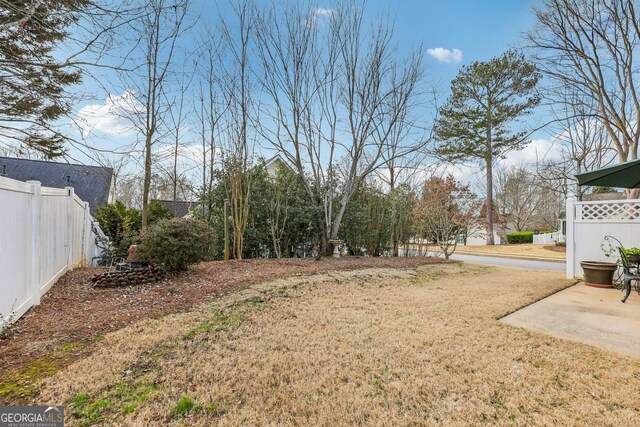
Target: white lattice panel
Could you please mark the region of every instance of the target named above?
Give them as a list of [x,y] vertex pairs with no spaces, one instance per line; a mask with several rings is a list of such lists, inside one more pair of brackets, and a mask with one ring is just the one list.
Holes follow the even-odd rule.
[[634,201],[632,202],[620,202],[598,203],[589,203],[581,204],[579,211],[581,214],[575,219],[586,221],[640,221],[640,201]]

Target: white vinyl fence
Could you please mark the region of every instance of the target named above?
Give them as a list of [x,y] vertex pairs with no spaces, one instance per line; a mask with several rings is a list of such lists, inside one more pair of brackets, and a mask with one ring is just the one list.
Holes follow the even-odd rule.
[[533,239],[533,244],[553,244],[559,242],[565,242],[565,235],[560,231],[555,231],[557,232],[538,234],[534,234]]
[[15,320],[20,317],[31,307],[40,303],[40,299],[65,272],[77,266],[91,264],[93,258],[99,255],[101,251],[97,244],[94,229],[103,236],[90,214],[89,205],[74,194],[73,188],[60,189],[43,187],[36,181],[22,182],[0,176],[0,328],[7,319]]
[[568,198],[566,205],[566,222],[567,226],[566,235],[567,265],[566,265],[567,279],[579,278],[583,276],[583,272],[580,266],[580,261],[604,261],[615,262],[616,257],[608,260],[601,246],[606,235],[614,236],[626,247],[640,247],[640,200],[624,200],[579,202],[572,198]]

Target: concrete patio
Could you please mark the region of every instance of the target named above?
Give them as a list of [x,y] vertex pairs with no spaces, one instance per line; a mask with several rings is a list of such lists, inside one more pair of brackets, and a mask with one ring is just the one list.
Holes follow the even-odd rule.
[[640,358],[640,295],[633,291],[626,303],[621,303],[623,294],[620,290],[595,288],[579,283],[528,306],[501,319],[505,323],[549,334],[556,337],[590,344],[608,350]]

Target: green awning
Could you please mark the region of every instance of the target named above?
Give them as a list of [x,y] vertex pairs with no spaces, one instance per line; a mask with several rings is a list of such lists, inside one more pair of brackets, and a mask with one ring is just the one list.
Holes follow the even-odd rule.
[[608,167],[577,175],[578,184],[582,186],[592,186],[607,187],[624,188],[628,189],[633,188],[640,188],[640,159]]

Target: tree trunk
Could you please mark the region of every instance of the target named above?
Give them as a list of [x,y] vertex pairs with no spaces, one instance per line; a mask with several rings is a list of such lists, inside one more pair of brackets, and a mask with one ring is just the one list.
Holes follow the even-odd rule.
[[348,199],[341,201],[340,206],[332,223],[330,238],[332,240],[338,239],[338,234],[344,214],[346,210]]
[[491,127],[489,127],[487,134],[486,176],[487,193],[486,202],[486,230],[487,234],[486,241],[487,245],[495,245],[494,236],[494,217],[493,194],[492,148]]
[[636,199],[640,198],[640,189],[636,188],[632,189],[629,189],[625,190],[627,200],[628,199]]
[[152,149],[151,144],[153,135],[150,133],[148,133],[145,140],[145,160],[144,177],[143,190],[142,213],[142,229],[146,228],[148,224],[148,210],[149,198],[151,175],[152,156],[151,149]]
[[[575,184],[576,190],[576,195],[577,201],[582,201],[583,197],[583,192],[582,187],[578,184],[577,179]],[[578,175],[582,173],[580,164],[579,161],[576,167],[576,174]]]
[[393,224],[393,228],[394,236],[392,244],[392,257],[398,257],[399,255],[399,240],[396,234],[396,226],[397,225]]
[[224,261],[228,261],[230,257],[229,244],[229,226],[228,226],[230,211],[229,201],[225,199],[224,204]]
[[320,238],[320,246],[318,251],[319,255],[325,255],[327,254],[328,246],[328,240],[327,235],[328,231],[325,224],[323,220],[321,218],[320,223],[320,227],[321,231]]
[[179,129],[176,129],[176,140],[174,156],[173,173],[173,212],[177,217],[177,208],[176,204],[177,198],[177,188],[178,184],[177,169],[178,154],[179,142]]
[[392,257],[398,257],[398,245],[399,241],[398,232],[398,226],[397,199],[397,195],[395,189],[395,172],[393,168],[390,168],[390,179],[389,181],[390,185],[391,207],[391,217],[392,219],[391,224],[392,228],[391,232],[392,240]]

